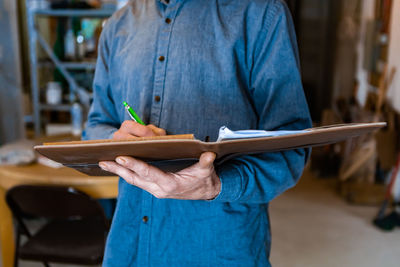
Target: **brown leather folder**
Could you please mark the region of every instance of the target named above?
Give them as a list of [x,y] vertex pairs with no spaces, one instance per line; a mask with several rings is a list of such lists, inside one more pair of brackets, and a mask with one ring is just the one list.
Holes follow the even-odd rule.
[[166,171],[176,171],[197,162],[201,153],[208,151],[215,152],[217,156],[215,163],[220,164],[234,157],[244,154],[252,154],[318,146],[337,142],[374,131],[387,125],[384,121],[376,123],[359,123],[335,125],[308,129],[304,132],[281,136],[238,139],[215,142],[205,142],[195,139],[193,135],[176,135],[146,138],[134,138],[122,141],[104,140],[81,141],[54,143],[47,143],[33,148],[44,156],[89,175],[97,176],[114,175],[101,170],[98,165],[98,161],[113,160],[119,156],[131,156],[148,162]]

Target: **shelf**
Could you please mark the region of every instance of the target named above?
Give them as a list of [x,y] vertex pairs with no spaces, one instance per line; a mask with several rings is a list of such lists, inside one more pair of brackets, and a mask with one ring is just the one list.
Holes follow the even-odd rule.
[[46,104],[40,104],[40,108],[41,110],[50,111],[64,111],[69,112],[71,109],[71,105],[69,104],[60,104],[56,105]]
[[[86,62],[61,62],[61,64],[64,68],[72,70],[94,70],[96,66],[96,62],[94,61],[88,61]],[[41,61],[43,62],[39,62],[38,66],[41,67],[53,67],[55,64],[53,62],[49,61]]]
[[[26,18],[29,47],[29,55],[31,79],[31,84],[33,115],[24,117],[26,122],[32,121],[34,125],[35,136],[41,135],[42,115],[42,111],[48,111],[71,112],[72,102],[77,96],[85,106],[89,106],[92,93],[86,91],[78,84],[77,77],[72,73],[79,71],[88,73],[95,70],[96,66],[95,59],[87,58],[80,62],[76,61],[66,62],[61,61],[54,52],[53,48],[43,36],[40,32],[35,18],[51,17],[58,18],[93,18],[106,19],[113,15],[117,9],[115,5],[110,4],[97,9],[59,9],[43,8],[31,9],[31,0],[25,0],[27,20]],[[68,84],[68,98],[69,103],[63,103],[59,105],[50,105],[40,101],[41,89],[39,85],[39,67],[56,67]],[[48,59],[39,59],[38,52],[38,46],[43,49]]]
[[74,70],[87,69],[92,69],[94,70],[96,66],[96,62],[63,62],[62,64],[65,68]]
[[38,9],[36,10],[31,10],[32,13],[39,16],[44,16],[63,17],[109,17],[116,11],[113,9]]

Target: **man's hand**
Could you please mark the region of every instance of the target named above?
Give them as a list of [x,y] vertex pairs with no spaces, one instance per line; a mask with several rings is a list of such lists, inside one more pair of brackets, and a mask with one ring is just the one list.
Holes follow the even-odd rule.
[[113,135],[113,140],[119,140],[128,139],[134,137],[160,136],[165,135],[166,135],[166,131],[151,124],[145,126],[131,120],[127,120],[122,123],[122,124],[119,130],[116,131]]
[[142,161],[129,157],[123,156],[116,158],[116,162],[110,161],[104,161],[99,163],[100,167],[105,170],[116,174],[124,179],[129,183],[145,190],[158,198],[184,199],[189,200],[209,200],[215,198],[219,193],[221,189],[221,182],[215,171],[213,163],[216,156],[213,152],[205,152],[200,157],[199,162],[191,166],[176,173],[167,173],[157,168]]

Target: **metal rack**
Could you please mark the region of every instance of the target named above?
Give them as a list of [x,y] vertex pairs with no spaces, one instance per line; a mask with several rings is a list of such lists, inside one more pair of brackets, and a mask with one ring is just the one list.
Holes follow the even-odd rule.
[[30,118],[34,125],[35,136],[41,135],[41,111],[45,110],[66,111],[70,111],[71,104],[53,105],[40,103],[40,90],[38,76],[38,68],[45,66],[38,59],[38,45],[43,48],[45,54],[49,57],[50,61],[59,71],[65,79],[69,87],[69,98],[70,104],[77,95],[80,101],[88,105],[91,99],[91,94],[77,83],[70,71],[73,70],[95,70],[95,62],[62,62],[53,51],[48,43],[40,33],[36,24],[36,17],[42,16],[53,17],[70,17],[93,18],[105,18],[109,17],[114,13],[115,9],[33,9],[29,8],[29,0],[25,0],[27,15],[27,23],[29,43],[30,70],[31,74],[31,88],[33,112],[33,116],[27,116],[26,121]]

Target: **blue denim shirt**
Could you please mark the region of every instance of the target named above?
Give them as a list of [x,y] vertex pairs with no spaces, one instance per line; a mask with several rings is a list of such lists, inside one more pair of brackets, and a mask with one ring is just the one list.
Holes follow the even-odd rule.
[[[85,139],[110,138],[124,120],[130,120],[121,102],[127,101],[135,110],[144,122],[166,129],[168,134],[194,133],[196,138],[204,140],[208,136],[214,141],[217,137],[219,127],[224,125],[233,130],[248,129],[278,130],[283,129],[302,129],[310,127],[310,118],[301,83],[296,42],[292,22],[287,7],[279,0],[135,0],[110,18],[102,33],[94,84],[94,98],[84,135]],[[103,266],[269,266],[270,236],[268,213],[268,202],[295,184],[301,175],[309,150],[300,149],[272,153],[240,156],[218,167],[217,171],[222,183],[221,193],[213,201],[194,201],[167,199],[158,199],[146,192],[127,183],[120,179],[117,207],[108,239]]]

